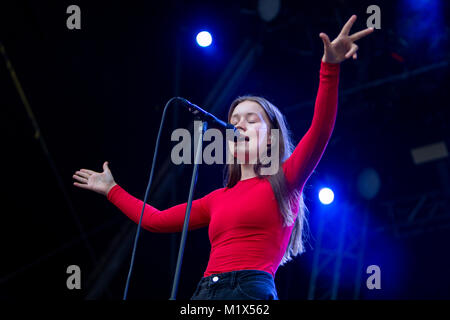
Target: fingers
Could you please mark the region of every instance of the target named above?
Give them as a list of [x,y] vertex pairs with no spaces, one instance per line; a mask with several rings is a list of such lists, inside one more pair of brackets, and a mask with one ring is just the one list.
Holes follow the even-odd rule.
[[78,172],[71,177],[78,181],[84,183],[88,183],[89,177],[88,175],[87,177],[82,175],[81,176],[82,172],[81,172],[76,171]]
[[88,182],[88,178],[82,177],[78,175],[73,175],[73,178],[78,181],[82,183],[87,184]]
[[358,59],[357,58],[357,53],[355,52],[352,57],[353,57],[354,60]]
[[85,169],[80,169],[80,171],[86,173],[90,175],[97,173],[97,172],[91,170]]
[[90,189],[90,188],[87,184],[83,184],[75,182],[74,181],[74,185],[80,188],[85,189]]
[[86,172],[81,171],[77,171],[76,170],[75,175],[77,175],[84,178],[88,179],[91,174],[86,173]]
[[[92,170],[82,169],[80,171],[76,171],[74,175],[73,174],[73,178],[85,186],[88,182],[89,177],[93,174],[86,172]],[[79,186],[80,184],[75,182],[74,185],[78,185]]]
[[361,38],[366,36],[374,31],[374,29],[375,28],[371,27],[353,34],[349,37],[352,41],[355,41],[361,39]]
[[350,50],[345,54],[345,57],[348,58],[352,57],[355,54],[359,47],[357,47],[359,46],[353,43]]
[[322,40],[324,44],[324,47],[329,47],[331,45],[329,37],[324,33],[320,33],[319,36]]
[[346,23],[342,29],[340,35],[348,35],[350,31],[350,30],[354,23],[357,17],[356,15],[352,15],[348,21]]

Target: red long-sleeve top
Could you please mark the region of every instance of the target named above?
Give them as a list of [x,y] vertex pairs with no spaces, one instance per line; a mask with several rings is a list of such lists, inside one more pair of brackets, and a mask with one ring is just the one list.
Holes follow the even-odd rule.
[[[274,277],[288,245],[293,226],[283,227],[283,219],[270,184],[268,180],[256,177],[239,181],[234,187],[217,189],[203,197],[192,201],[188,231],[209,226],[208,234],[211,246],[210,256],[204,277],[214,274],[238,270],[260,270],[268,272]],[[305,183],[319,162],[331,136],[336,119],[339,75],[339,65],[321,62],[319,87],[311,126],[296,147],[292,154],[282,165],[287,183],[301,191]],[[161,211],[146,203],[142,223],[142,227],[152,232],[165,233],[182,231],[187,202]],[[138,224],[144,202],[129,194],[120,185],[115,185],[108,193],[107,198],[133,221]]]

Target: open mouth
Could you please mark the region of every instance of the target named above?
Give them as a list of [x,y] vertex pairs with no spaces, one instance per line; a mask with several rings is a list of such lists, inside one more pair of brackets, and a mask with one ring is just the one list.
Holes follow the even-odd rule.
[[250,141],[250,137],[242,135],[239,135],[239,137],[235,137],[234,140],[235,143],[242,141],[250,142],[248,141]]

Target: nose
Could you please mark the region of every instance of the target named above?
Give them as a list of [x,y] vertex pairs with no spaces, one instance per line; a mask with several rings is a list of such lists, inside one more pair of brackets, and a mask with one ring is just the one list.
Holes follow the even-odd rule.
[[245,120],[241,119],[235,126],[239,131],[239,129],[244,132],[246,131]]
[[242,127],[238,126],[236,126],[236,128],[239,132],[240,133],[244,133],[245,131]]
[[238,139],[238,140],[242,139],[245,135],[245,132],[246,130],[240,126],[236,126],[237,131],[239,132],[240,136]]

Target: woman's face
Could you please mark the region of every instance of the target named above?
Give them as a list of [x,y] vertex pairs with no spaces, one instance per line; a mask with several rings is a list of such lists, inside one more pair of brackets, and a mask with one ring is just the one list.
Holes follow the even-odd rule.
[[230,121],[240,132],[241,135],[249,138],[247,142],[245,139],[240,140],[236,143],[232,141],[228,141],[229,152],[242,163],[256,163],[258,152],[263,152],[263,150],[267,148],[267,143],[270,143],[268,134],[270,127],[270,122],[263,108],[256,102],[247,100],[246,100],[237,105],[234,109],[231,116]]

